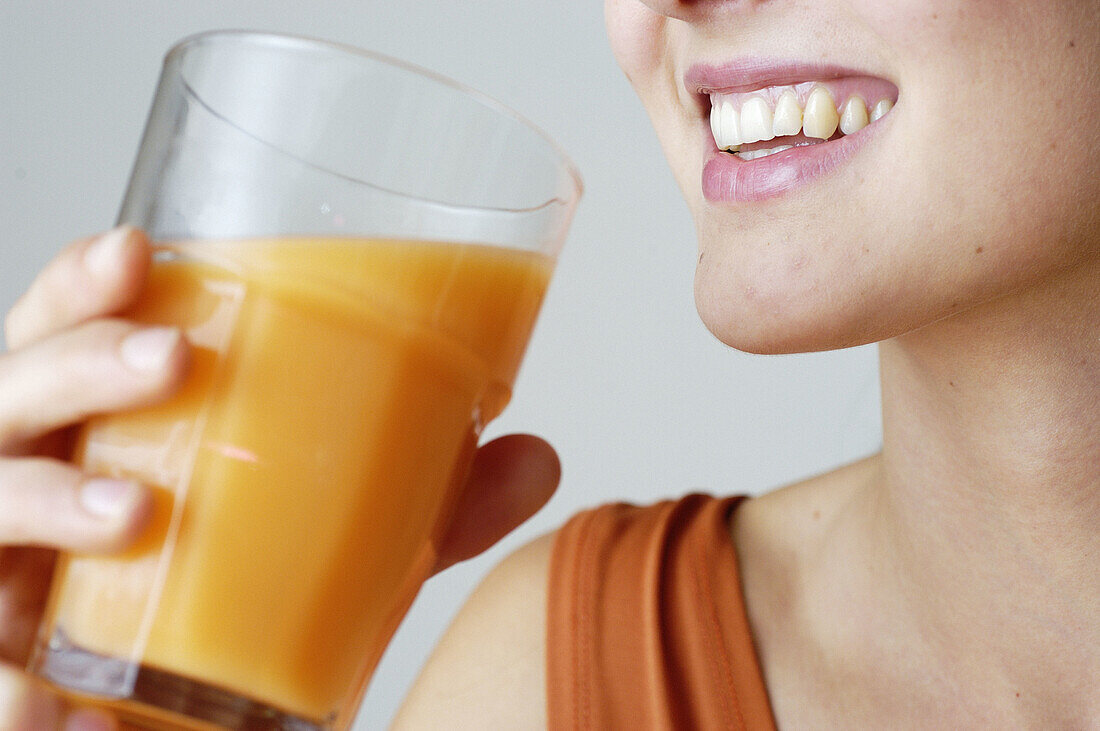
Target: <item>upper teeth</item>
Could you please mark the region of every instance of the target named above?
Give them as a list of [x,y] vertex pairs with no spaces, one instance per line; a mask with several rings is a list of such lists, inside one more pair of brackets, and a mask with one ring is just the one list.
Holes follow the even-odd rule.
[[[722,150],[736,150],[740,145],[803,133],[808,137],[825,140],[833,136],[839,127],[842,134],[851,134],[886,115],[893,108],[893,99],[887,98],[879,99],[869,111],[866,101],[857,95],[848,96],[839,110],[831,94],[824,86],[814,85],[805,98],[801,103],[795,87],[767,90],[768,94],[739,95],[712,93],[710,121],[712,133],[717,147]],[[778,100],[773,108],[769,102],[769,98]]]

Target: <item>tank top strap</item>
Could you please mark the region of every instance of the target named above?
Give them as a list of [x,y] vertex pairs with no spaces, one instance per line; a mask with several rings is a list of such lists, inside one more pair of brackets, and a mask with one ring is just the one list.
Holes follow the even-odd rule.
[[560,530],[555,541],[549,575],[547,646],[548,709],[550,730],[721,729],[774,730],[775,725],[753,645],[743,601],[736,555],[728,528],[730,514],[744,497],[717,499],[697,494],[644,507],[615,503],[578,514]]

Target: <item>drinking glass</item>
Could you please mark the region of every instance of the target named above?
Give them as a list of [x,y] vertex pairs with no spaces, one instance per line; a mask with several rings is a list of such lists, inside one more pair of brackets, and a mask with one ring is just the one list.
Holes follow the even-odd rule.
[[119,557],[62,556],[30,669],[65,690],[93,698],[144,728],[346,729],[385,645],[436,561],[438,543],[467,474],[480,431],[505,405],[582,186],[574,166],[543,133],[499,104],[442,77],[375,54],[315,40],[245,32],[216,32],[189,38],[169,51],[119,219],[147,230],[157,247],[146,290],[128,318],[181,327],[193,348],[189,374],[180,392],[165,404],[91,419],[79,439],[75,458],[89,472],[141,480],[155,489],[155,514],[140,543]]

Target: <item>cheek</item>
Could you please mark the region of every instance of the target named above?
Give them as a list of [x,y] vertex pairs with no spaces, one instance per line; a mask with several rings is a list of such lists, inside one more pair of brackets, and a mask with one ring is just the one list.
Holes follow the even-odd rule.
[[652,11],[638,0],[605,0],[605,22],[611,47],[618,63],[632,84],[645,83],[647,78],[659,67],[665,43],[663,33],[666,19]]

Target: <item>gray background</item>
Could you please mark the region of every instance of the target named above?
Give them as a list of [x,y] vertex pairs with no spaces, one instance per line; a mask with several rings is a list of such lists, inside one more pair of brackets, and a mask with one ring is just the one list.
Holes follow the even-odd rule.
[[615,64],[605,39],[601,2],[512,0],[286,1],[0,0],[0,306],[5,311],[41,267],[65,241],[111,226],[125,185],[165,49],[182,36],[214,28],[277,30],[332,39],[394,55],[461,80],[512,106],[547,130],[575,159],[587,188],[509,408],[486,435],[528,430],[552,440],[561,455],[565,474],[558,494],[543,512],[489,553],[430,581],[388,650],[366,698],[357,728],[384,728],[441,632],[482,575],[507,552],[558,524],[581,507],[618,499],[646,502],[695,490],[756,493],[864,455],[879,445],[877,374],[873,348],[806,356],[760,357],[733,352],[709,336],[695,314],[691,289],[695,244],[692,224],[638,101]]

